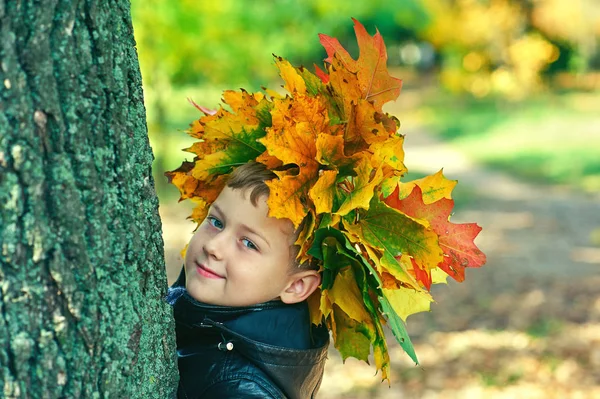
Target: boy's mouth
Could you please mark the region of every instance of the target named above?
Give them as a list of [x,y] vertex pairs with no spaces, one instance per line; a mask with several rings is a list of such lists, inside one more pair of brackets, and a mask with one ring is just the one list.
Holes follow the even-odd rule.
[[224,277],[207,267],[202,264],[195,262],[197,272],[202,276],[207,278],[218,279],[224,279]]

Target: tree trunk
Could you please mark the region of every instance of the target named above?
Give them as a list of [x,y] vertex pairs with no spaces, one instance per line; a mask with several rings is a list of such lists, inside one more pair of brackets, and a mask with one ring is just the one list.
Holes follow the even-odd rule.
[[0,398],[167,398],[174,392],[177,380],[174,334],[171,311],[162,299],[167,290],[158,204],[151,172],[152,155],[147,136],[141,79],[127,0],[0,0],[0,323]]

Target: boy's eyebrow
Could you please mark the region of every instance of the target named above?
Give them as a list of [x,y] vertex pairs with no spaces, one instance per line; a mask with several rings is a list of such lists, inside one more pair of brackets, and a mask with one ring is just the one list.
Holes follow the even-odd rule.
[[241,224],[241,227],[246,230],[258,236],[267,244],[270,249],[271,247],[269,241],[262,235],[258,232],[255,230],[244,224]]
[[[241,227],[245,230],[249,232],[258,236],[259,237],[271,248],[269,241],[261,234],[255,230],[248,226],[244,224],[240,224]],[[222,216],[224,216],[224,212],[221,210],[217,204],[214,203],[210,206],[213,208]]]

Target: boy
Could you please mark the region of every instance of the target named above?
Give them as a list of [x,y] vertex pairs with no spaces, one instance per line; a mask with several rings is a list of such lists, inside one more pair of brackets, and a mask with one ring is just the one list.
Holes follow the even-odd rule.
[[306,300],[320,284],[320,274],[308,265],[298,265],[295,260],[297,250],[293,244],[296,236],[293,225],[289,220],[268,217],[267,199],[270,191],[265,182],[278,177],[259,163],[251,162],[237,168],[230,176],[226,186],[211,206],[206,217],[191,240],[185,256],[185,266],[177,282],[170,288],[168,299],[174,308],[176,325],[180,378],[178,398],[222,398],[233,397],[256,398],[309,398],[315,396],[322,378],[329,337],[326,327],[312,329]]

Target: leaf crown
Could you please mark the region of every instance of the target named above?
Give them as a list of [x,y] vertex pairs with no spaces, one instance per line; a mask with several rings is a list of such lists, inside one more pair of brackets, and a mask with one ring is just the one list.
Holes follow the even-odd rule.
[[191,124],[188,134],[199,140],[185,151],[195,154],[193,162],[184,162],[178,169],[166,173],[170,181],[180,189],[181,200],[190,199],[197,204],[190,219],[200,224],[235,167],[253,161],[264,163],[279,179],[267,181],[270,191],[268,200],[269,216],[288,219],[302,228],[295,244],[299,246],[298,262],[318,261],[322,275],[322,285],[308,300],[313,324],[324,323],[331,330],[335,346],[345,359],[350,356],[367,361],[371,353],[383,379],[388,379],[390,361],[382,325],[387,324],[406,353],[418,364],[415,352],[404,325],[407,315],[428,310],[433,300],[429,292],[431,284],[445,281],[448,275],[459,281],[464,280],[464,267],[479,267],[485,262],[485,256],[472,241],[481,229],[475,224],[453,224],[448,221],[453,204],[450,194],[457,181],[448,180],[440,173],[410,182],[400,181],[407,170],[404,164],[403,135],[398,133],[399,121],[382,110],[383,105],[399,97],[402,81],[388,74],[386,49],[379,31],[371,37],[360,22],[353,20],[360,53],[355,61],[334,37],[319,35],[327,54],[325,72],[317,67],[315,75],[302,67],[296,68],[283,58],[274,57],[288,95],[283,96],[271,91],[249,93],[243,90],[223,92],[223,101],[229,109],[222,107],[215,112],[196,106],[206,115]]

